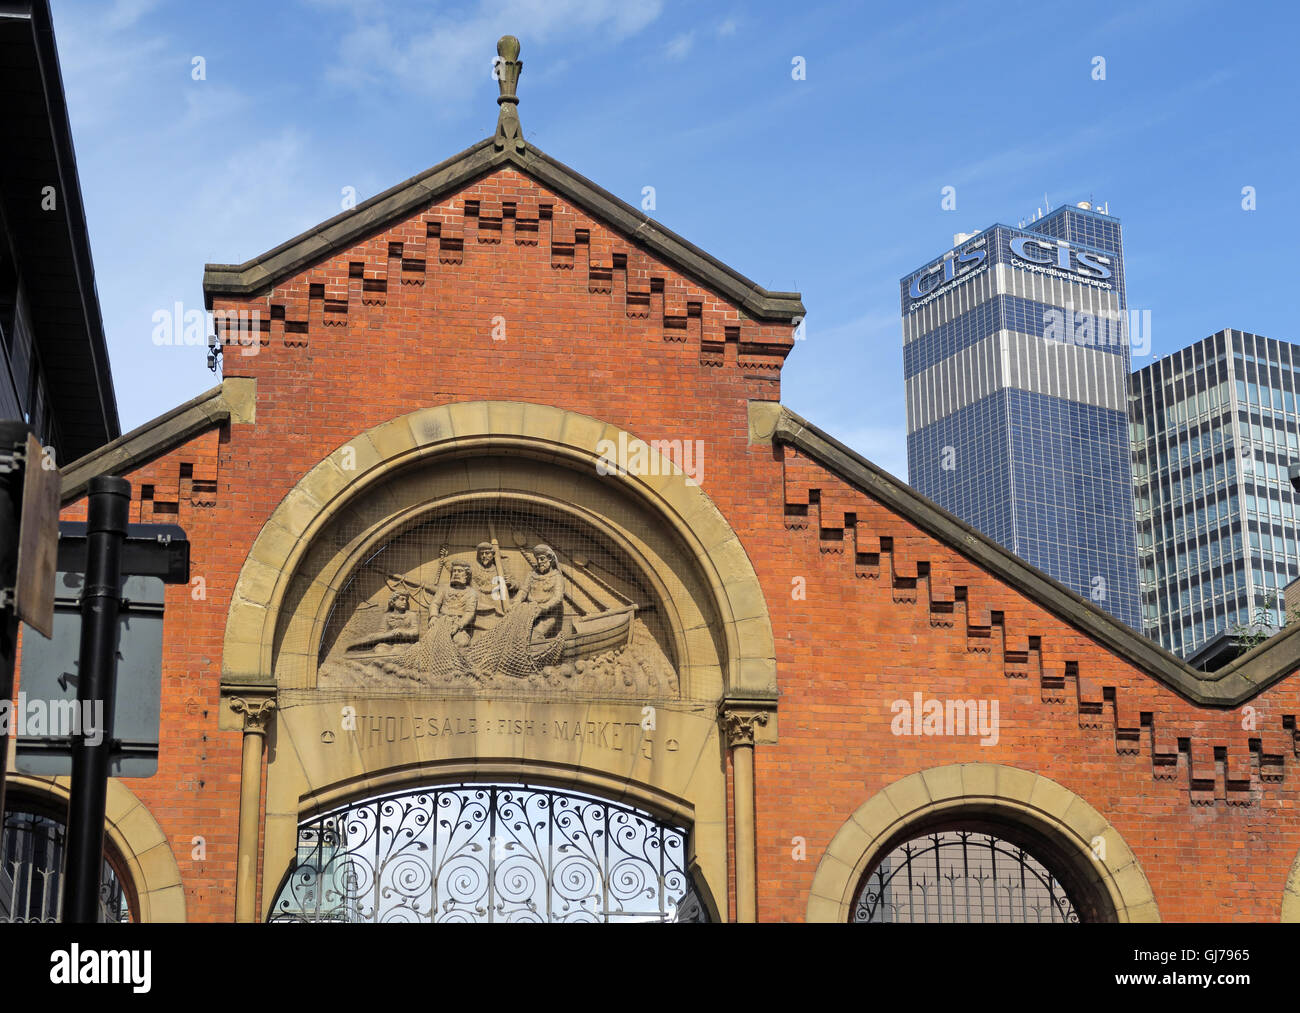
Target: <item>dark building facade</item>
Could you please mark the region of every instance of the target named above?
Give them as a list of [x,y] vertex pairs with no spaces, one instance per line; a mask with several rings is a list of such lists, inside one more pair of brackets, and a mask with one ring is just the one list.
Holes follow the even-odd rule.
[[1283,588],[1300,573],[1300,557],[1297,553],[1297,496],[1288,479],[1288,463],[1300,458],[1300,346],[1237,330],[1223,330],[1146,366],[1132,375],[1130,397],[1144,633],[1172,652],[1191,659],[1214,639],[1255,625],[1277,627],[1284,622]]
[[[26,422],[54,462],[63,463],[82,457],[119,437],[118,412],[109,365],[75,158],[48,3],[36,0],[4,4],[0,12],[0,289],[0,420]],[[42,791],[31,792],[7,777],[0,848],[0,922],[54,919],[56,914],[65,835],[66,805]],[[0,673],[0,702],[5,708],[5,736],[15,732],[8,665]],[[109,864],[105,878],[110,894],[121,880]],[[8,567],[14,562],[13,546],[0,547]],[[120,890],[105,907],[121,911]],[[28,462],[26,467],[41,467],[45,462]],[[13,740],[0,737],[0,748]]]
[[48,6],[43,0],[6,5],[0,16],[0,93],[5,99],[0,117],[0,267],[0,418],[27,420],[46,447],[54,447],[59,461],[71,461],[119,436],[118,414],[107,354],[75,158]]

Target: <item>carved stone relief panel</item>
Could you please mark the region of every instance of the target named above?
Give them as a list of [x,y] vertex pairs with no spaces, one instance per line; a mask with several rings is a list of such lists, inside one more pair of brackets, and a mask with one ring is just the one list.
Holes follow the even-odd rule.
[[502,499],[431,512],[372,550],[341,586],[326,623],[320,649],[318,687],[324,689],[400,690],[441,689],[560,692],[661,697],[679,696],[679,680],[671,632],[652,586],[629,557],[609,538],[560,511]]

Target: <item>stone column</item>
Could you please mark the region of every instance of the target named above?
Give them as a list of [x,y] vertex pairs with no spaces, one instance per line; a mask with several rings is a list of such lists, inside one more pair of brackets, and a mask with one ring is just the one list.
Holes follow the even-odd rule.
[[245,697],[233,696],[228,698],[230,710],[243,718],[243,742],[237,852],[238,858],[235,903],[235,918],[237,922],[254,922],[258,920],[257,899],[257,880],[262,759],[266,732],[276,706],[275,700],[269,697]]
[[756,728],[767,726],[771,713],[770,708],[724,700],[721,709],[722,728],[732,755],[736,897],[736,920],[743,923],[757,921],[756,850],[754,756]]

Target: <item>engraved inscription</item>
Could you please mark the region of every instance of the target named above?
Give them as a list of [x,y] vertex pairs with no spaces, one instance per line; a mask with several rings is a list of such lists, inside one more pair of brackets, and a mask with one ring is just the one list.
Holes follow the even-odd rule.
[[[417,715],[358,715],[355,729],[351,733],[362,751],[383,745],[429,738],[449,739],[473,735],[479,742],[495,737],[521,736],[533,739],[544,738],[617,752],[634,752],[653,760],[656,738],[645,731],[639,721],[540,719],[512,717],[486,718],[430,714]],[[661,748],[668,752],[676,752],[681,746],[676,738],[670,737],[662,740]]]

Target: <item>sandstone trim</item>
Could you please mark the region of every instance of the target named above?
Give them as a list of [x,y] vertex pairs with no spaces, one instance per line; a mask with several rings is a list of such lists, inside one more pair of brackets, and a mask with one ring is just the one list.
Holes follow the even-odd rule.
[[[186,922],[185,892],[179,867],[162,828],[144,803],[117,778],[108,778],[106,804],[106,838],[123,860],[138,904],[138,915],[141,922]],[[10,787],[55,799],[61,807],[67,808],[70,790],[70,778],[12,774],[7,779]]]
[[246,378],[228,378],[223,383],[71,463],[61,469],[62,482],[61,501],[65,505],[84,495],[91,479],[101,475],[118,475],[131,470],[186,442],[199,433],[229,422],[245,423],[255,421],[255,380]]
[[911,774],[883,788],[856,810],[832,838],[814,875],[806,911],[807,921],[847,922],[858,886],[885,847],[904,830],[942,812],[952,814],[968,807],[986,813],[992,810],[1011,821],[1047,832],[1055,841],[1081,857],[1081,867],[1091,869],[1093,887],[1105,891],[1120,922],[1151,922],[1160,920],[1157,904],[1147,879],[1136,858],[1117,830],[1090,804],[1055,781],[1032,772],[1003,765],[972,763],[937,767]]

